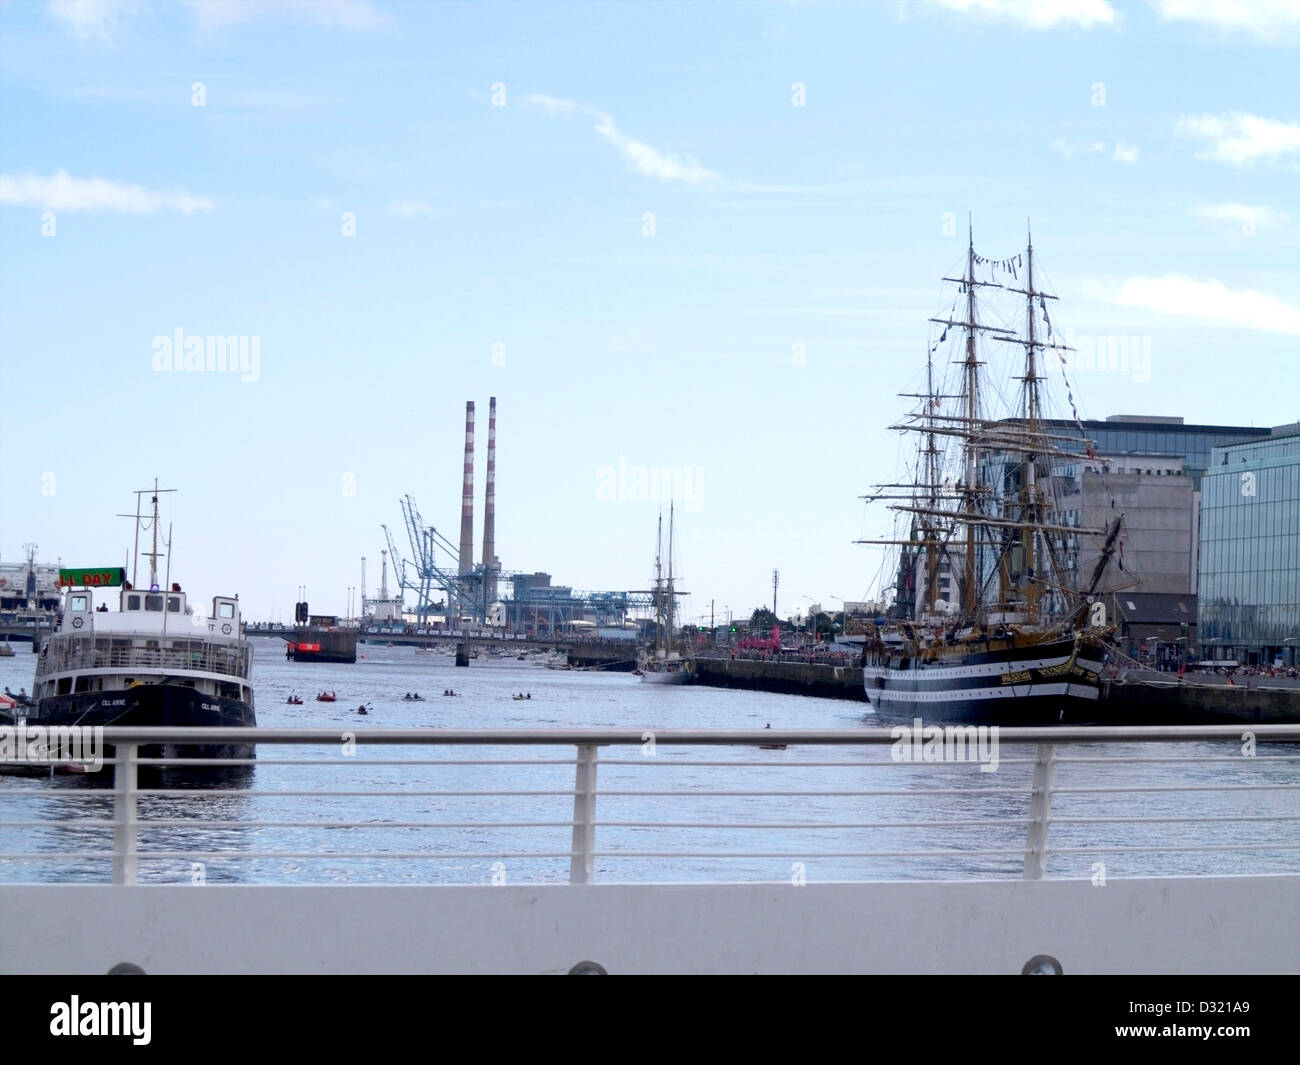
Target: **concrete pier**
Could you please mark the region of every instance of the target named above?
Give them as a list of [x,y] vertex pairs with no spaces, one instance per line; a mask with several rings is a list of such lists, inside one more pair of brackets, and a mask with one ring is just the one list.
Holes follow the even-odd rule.
[[1235,677],[1230,685],[1227,678],[1215,676],[1188,675],[1181,683],[1175,674],[1140,671],[1103,682],[1102,702],[1132,716],[1132,724],[1277,724],[1300,723],[1300,680],[1262,677]]
[[699,683],[719,687],[769,691],[866,702],[861,669],[855,666],[838,666],[799,662],[699,657],[692,662]]

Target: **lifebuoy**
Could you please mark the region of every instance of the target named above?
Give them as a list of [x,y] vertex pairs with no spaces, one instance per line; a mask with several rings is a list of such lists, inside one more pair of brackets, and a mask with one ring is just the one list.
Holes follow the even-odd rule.
[[72,618],[72,624],[74,628],[79,628],[83,627],[84,623],[84,618],[79,616]]
[[230,634],[232,630],[231,624],[225,622],[222,626],[222,630],[223,634]]

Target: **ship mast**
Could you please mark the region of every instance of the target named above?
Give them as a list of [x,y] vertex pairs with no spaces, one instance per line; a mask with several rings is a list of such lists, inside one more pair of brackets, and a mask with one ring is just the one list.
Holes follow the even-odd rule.
[[[175,489],[159,489],[157,477],[153,489],[138,490],[134,493],[137,497],[137,509],[136,518],[137,522],[136,539],[138,545],[139,524],[140,520],[139,514],[141,497],[145,494],[151,494],[152,516],[151,520],[152,550],[140,553],[150,559],[150,577],[149,584],[150,590],[158,590],[158,558],[161,553],[158,549],[159,539],[159,526],[158,495],[165,493],[175,492]],[[134,587],[135,570],[133,566],[132,582]],[[170,544],[164,540],[164,546],[170,548]]]
[[[1028,452],[1024,457],[1025,471],[1024,486],[1026,507],[1023,515],[1029,523],[1024,532],[1024,565],[1026,614],[1031,621],[1037,619],[1040,593],[1036,564],[1037,556],[1038,527],[1041,517],[1036,479],[1037,455]],[[1025,385],[1029,441],[1036,442],[1041,428],[1041,415],[1039,391],[1039,379],[1036,372],[1036,344],[1035,331],[1032,238],[1027,225],[1027,275],[1026,286],[1027,346]]]
[[[932,518],[926,517],[924,526],[926,535],[926,601],[927,613],[932,616],[934,612],[938,585],[936,527]],[[932,430],[926,437],[926,480],[929,491],[927,503],[931,509],[938,509],[937,485],[938,474],[936,439]],[[927,354],[927,367],[926,409],[930,429],[934,424],[934,408],[937,401],[934,397],[933,370],[933,354]]]
[[667,608],[666,647],[671,647],[674,633],[675,593],[673,585],[673,547],[674,525],[674,505],[670,501],[670,530],[668,546]]
[[655,588],[655,611],[656,623],[655,646],[657,652],[665,647],[663,631],[664,627],[663,584],[662,571],[662,513],[658,518],[657,534]]
[[[1058,298],[1035,288],[1031,233],[1028,241],[1026,287],[976,280],[975,264],[989,261],[975,255],[972,226],[963,273],[943,280],[959,285],[965,300],[965,315],[957,317],[955,300],[948,317],[928,319],[944,328],[940,343],[952,328],[963,331],[964,356],[952,360],[961,370],[961,384],[955,395],[935,393],[932,360],[927,362],[925,410],[890,428],[922,434],[914,483],[876,485],[878,489],[911,488],[911,495],[891,496],[881,492],[863,498],[869,501],[885,498],[909,500],[889,505],[892,511],[912,515],[906,539],[867,539],[854,542],[873,545],[898,545],[906,550],[899,568],[900,582],[925,559],[927,584],[924,594],[913,585],[914,617],[935,610],[938,561],[960,530],[965,537],[965,565],[961,583],[961,620],[977,628],[986,605],[1005,615],[1020,612],[1031,623],[1046,623],[1051,596],[1079,594],[1066,586],[1065,568],[1055,546],[1083,536],[1106,536],[1109,531],[1054,521],[1048,507],[1054,460],[1078,462],[1077,437],[1047,430],[1043,422],[1041,350],[1071,351],[1070,346],[1053,341],[1045,301]],[[982,407],[978,334],[1025,347],[1024,397],[1011,420],[992,420]],[[987,287],[1026,297],[1025,331],[980,324],[975,290]],[[939,436],[962,440],[963,481],[952,488],[939,483]],[[1019,473],[1018,489],[1004,497],[1001,481],[1013,470]],[[981,483],[983,460],[997,466],[993,484]],[[1048,340],[1041,339],[1034,308],[1035,300],[1043,310]],[[940,398],[960,401],[953,413],[938,412]],[[995,597],[983,586],[995,576],[1000,584]],[[982,581],[977,568],[984,559],[988,577]]]
[[[977,504],[975,489],[977,481],[977,467],[976,450],[973,437],[968,436],[965,441],[965,511],[968,519],[965,530],[966,537],[963,610],[968,621],[974,621],[977,587],[975,564],[976,528],[974,521]],[[966,281],[967,303],[966,336],[965,387],[968,425],[973,431],[977,418],[978,361],[976,357],[975,334],[975,282],[974,273],[975,255],[973,247],[973,223],[968,223],[969,236]]]

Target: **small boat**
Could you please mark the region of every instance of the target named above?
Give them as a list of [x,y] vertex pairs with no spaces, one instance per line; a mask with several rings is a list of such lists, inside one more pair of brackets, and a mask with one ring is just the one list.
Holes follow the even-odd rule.
[[14,657],[14,652],[7,639],[2,643],[0,643],[0,657]]
[[295,695],[290,695],[286,700],[287,705],[302,705],[303,701],[302,698]]
[[323,702],[336,702],[336,693],[332,691],[330,692],[321,692],[315,697],[316,701]]

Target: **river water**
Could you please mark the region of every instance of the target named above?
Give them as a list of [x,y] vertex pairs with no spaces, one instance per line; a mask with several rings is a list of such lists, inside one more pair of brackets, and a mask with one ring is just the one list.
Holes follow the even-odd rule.
[[[1023,821],[1032,774],[1031,750],[1001,744],[999,770],[981,773],[975,763],[917,766],[893,762],[887,746],[770,750],[658,746],[650,756],[636,746],[600,751],[596,877],[598,881],[808,880],[1015,878],[1021,874],[1025,836]],[[573,790],[573,747],[514,748],[366,747],[347,758],[339,749],[261,745],[257,768],[237,779],[211,782],[196,794],[141,797],[140,818],[177,824],[141,826],[139,879],[152,882],[333,883],[565,882],[569,874],[571,795],[512,795],[505,792]],[[631,674],[547,669],[532,661],[482,656],[459,670],[448,655],[417,655],[413,648],[361,645],[356,665],[287,663],[279,640],[255,638],[254,678],[259,726],[326,728],[614,728],[650,731],[683,728],[851,729],[876,724],[867,704],[769,693],[645,684]],[[1253,759],[1236,742],[1129,746],[1074,744],[1059,753],[1103,762],[1057,765],[1057,787],[1137,789],[1103,794],[1062,792],[1054,800],[1048,876],[1071,877],[1297,872],[1300,850],[1267,850],[1262,844],[1299,844],[1300,806],[1300,772],[1300,745],[1262,745]],[[108,848],[112,830],[89,822],[111,818],[112,794],[75,776],[37,777],[0,775],[0,882],[106,882],[108,858],[75,856]],[[0,658],[0,684],[31,689],[34,658],[22,644],[13,658]],[[364,765],[374,759],[463,759],[474,757],[520,760],[508,765]],[[1195,818],[1244,818],[1212,824],[1072,823],[1066,819]],[[1194,847],[1211,842],[1244,850],[1128,853],[1131,846]],[[705,793],[739,791],[882,793],[730,797]],[[1118,762],[1120,757],[1166,758],[1197,755],[1198,763]],[[1150,790],[1228,784],[1250,785],[1238,792]],[[861,857],[861,852],[954,851],[923,857]],[[927,827],[929,821],[980,821],[978,826]],[[428,794],[455,790],[497,792],[486,797]],[[320,690],[338,691],[336,704],[314,702]],[[495,828],[499,821],[543,823],[540,827]],[[352,796],[329,793],[359,789],[397,794]],[[459,827],[402,827],[429,821],[453,822]],[[4,857],[19,853],[48,855],[40,862]],[[620,796],[617,791],[659,791],[672,795]],[[406,691],[418,691],[427,701],[403,702]],[[292,691],[304,697],[301,707],[285,703]],[[785,826],[756,831],[754,822]]]

